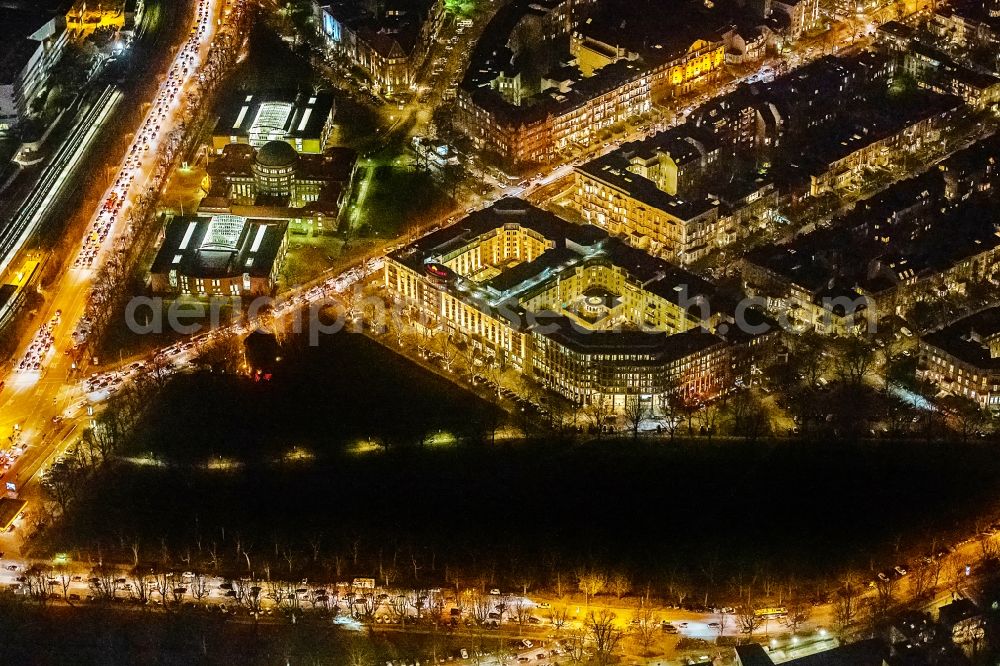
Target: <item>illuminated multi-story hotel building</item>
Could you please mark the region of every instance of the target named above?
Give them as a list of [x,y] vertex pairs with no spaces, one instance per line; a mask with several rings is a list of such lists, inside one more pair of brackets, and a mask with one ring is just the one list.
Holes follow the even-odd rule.
[[384,270],[386,289],[405,309],[406,316],[427,335],[442,332],[477,347],[501,365],[512,367],[577,403],[588,404],[599,398],[620,409],[631,395],[655,405],[661,395],[675,392],[690,399],[708,399],[729,389],[748,369],[756,348],[771,336],[768,330],[755,335],[742,332],[715,287],[699,277],[630,246],[592,225],[574,225],[518,199],[504,199],[389,255]]

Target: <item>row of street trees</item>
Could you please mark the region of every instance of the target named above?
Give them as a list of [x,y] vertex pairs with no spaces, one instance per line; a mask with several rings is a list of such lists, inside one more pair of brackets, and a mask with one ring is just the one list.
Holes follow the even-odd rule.
[[88,301],[87,312],[91,326],[87,341],[91,348],[98,348],[109,326],[122,312],[128,300],[137,290],[139,283],[133,280],[145,248],[156,238],[161,225],[155,223],[155,210],[170,173],[182,157],[190,153],[201,136],[194,128],[200,127],[210,110],[211,102],[220,85],[237,62],[245,44],[245,39],[256,15],[255,5],[241,1],[233,5],[224,27],[216,36],[192,89],[185,95],[181,121],[159,146],[156,165],[144,191],[136,196],[108,257],[100,266]]
[[43,481],[44,496],[46,501],[40,514],[44,516],[56,513],[65,514],[70,503],[86,489],[87,482],[100,467],[106,464],[125,447],[146,411],[169,380],[170,370],[164,359],[154,359],[148,363],[143,372],[134,376],[132,380],[124,383],[115,394],[108,398],[103,410],[93,420],[92,425],[83,431],[75,450],[65,456],[62,463],[50,467]]

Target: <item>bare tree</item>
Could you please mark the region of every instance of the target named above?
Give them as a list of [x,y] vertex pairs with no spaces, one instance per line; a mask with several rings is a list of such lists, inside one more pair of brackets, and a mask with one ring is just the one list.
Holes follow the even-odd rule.
[[622,572],[616,572],[610,579],[608,583],[608,588],[619,600],[631,591],[632,587],[632,582],[628,575]]
[[388,603],[388,607],[394,619],[395,619],[403,626],[405,626],[408,612],[409,603],[405,595],[401,594],[396,594],[398,595],[391,596]]
[[742,390],[735,394],[729,402],[732,418],[733,434],[744,437],[748,442],[753,442],[768,430],[767,412],[761,402],[755,394],[749,390]]
[[607,578],[605,574],[593,569],[582,570],[577,574],[579,590],[585,594],[586,604],[589,605],[592,598],[604,590],[607,584]]
[[61,563],[56,566],[57,575],[57,579],[61,588],[63,597],[64,600],[68,600],[68,591],[72,580],[71,575],[65,563]]
[[208,580],[206,576],[200,573],[196,573],[190,585],[191,593],[192,597],[198,602],[200,602],[208,596],[210,591],[208,584]]
[[48,572],[41,564],[34,564],[25,571],[24,577],[29,596],[36,601],[42,604],[47,602],[49,591],[49,577]]
[[477,623],[481,625],[486,623],[489,619],[489,615],[493,610],[492,599],[488,596],[477,591],[474,595],[472,603],[472,614]]
[[146,379],[152,382],[153,386],[158,389],[162,389],[168,382],[174,370],[173,366],[165,356],[161,355],[157,355],[147,363],[144,371],[141,376]]
[[260,581],[250,580],[246,592],[244,603],[250,613],[256,617],[262,610],[262,597],[261,593],[262,589]]
[[568,619],[568,613],[565,606],[558,608],[552,608],[549,613],[548,616],[555,629],[555,633],[558,635],[563,627],[564,627]]
[[643,420],[647,417],[648,410],[643,403],[640,395],[628,395],[626,399],[623,413],[627,424],[632,434],[633,439],[637,439],[639,434],[639,429]]
[[411,590],[406,595],[407,600],[409,607],[414,609],[416,613],[416,620],[418,621],[422,619],[422,613],[426,604],[427,596],[423,590]]
[[139,561],[139,557],[141,542],[137,537],[130,542],[129,546],[131,551],[133,555],[133,567],[138,566]]
[[529,622],[532,614],[532,607],[523,596],[518,596],[513,603],[513,616],[519,626],[523,626]]
[[428,612],[429,616],[435,625],[441,625],[444,620],[444,599],[438,594],[430,596],[428,607]]
[[741,634],[751,638],[756,630],[762,625],[762,618],[756,614],[751,604],[738,607],[735,616],[737,626]]
[[347,649],[347,666],[374,666],[376,662],[369,643],[361,639],[352,641]]
[[858,591],[852,580],[848,579],[835,595],[833,613],[834,611],[834,621],[841,632],[845,631],[856,619],[858,611]]
[[793,594],[786,602],[787,613],[783,621],[793,635],[795,634],[802,625],[808,621],[811,608],[809,603],[799,594]]
[[611,402],[606,396],[595,396],[587,406],[583,410],[585,416],[590,423],[592,428],[598,433],[602,432],[606,425],[608,418],[612,415]]
[[909,580],[909,592],[912,599],[921,599],[929,591],[932,578],[934,572],[932,568],[928,566],[917,566],[908,578]]
[[588,629],[590,638],[594,646],[594,656],[599,666],[606,666],[615,660],[615,655],[624,632],[616,626],[617,615],[606,608],[597,613],[592,611],[588,614],[586,625]]
[[664,387],[664,391],[658,396],[657,403],[658,408],[663,421],[662,429],[669,435],[671,442],[675,437],[677,429],[683,417],[682,406],[682,400],[680,396],[677,392],[677,387],[676,382],[670,382],[670,385]]
[[586,632],[581,629],[574,629],[568,636],[564,643],[567,657],[569,658],[571,663],[579,664],[584,662],[588,656],[588,652],[586,648]]
[[110,601],[115,597],[120,585],[117,570],[107,565],[101,564],[91,570],[90,586],[96,598],[103,601]]
[[[282,580],[267,580],[266,585],[268,589],[268,596],[273,599],[279,608],[283,608],[289,605],[289,596],[295,597],[290,584]],[[354,611],[353,605],[348,601],[350,612]]]
[[858,336],[851,336],[837,340],[837,371],[843,382],[858,386],[873,369],[876,358],[875,352],[871,344],[866,340]]
[[871,619],[876,623],[880,622],[887,617],[894,603],[895,585],[893,579],[888,578],[876,580],[875,595],[870,601],[870,605]]
[[655,643],[660,625],[660,621],[652,609],[647,607],[638,612],[632,624],[632,637],[640,651],[640,655],[648,657],[651,653],[651,647]]
[[496,598],[496,602],[494,606],[495,610],[500,614],[502,620],[505,616],[510,617],[510,609],[512,605],[512,601],[509,595],[503,594]]
[[[152,573],[154,589],[159,596],[161,605],[166,608],[170,599],[170,590],[172,586],[172,573],[162,568],[157,570]],[[239,589],[235,580],[234,582],[234,589]]]
[[131,594],[138,602],[144,605],[149,601],[149,588],[147,578],[147,571],[135,565],[129,573],[129,579],[133,588]]
[[215,372],[219,372],[227,374],[236,374],[244,367],[244,350],[241,338],[230,329],[223,329],[222,333],[213,337],[210,341],[201,346],[194,361],[194,365],[210,369]]
[[360,615],[367,621],[372,621],[375,617],[379,604],[378,600],[373,590],[369,590],[355,598],[354,604],[359,610]]
[[718,613],[718,632],[721,637],[724,633],[728,623],[729,613],[729,609],[723,606]]

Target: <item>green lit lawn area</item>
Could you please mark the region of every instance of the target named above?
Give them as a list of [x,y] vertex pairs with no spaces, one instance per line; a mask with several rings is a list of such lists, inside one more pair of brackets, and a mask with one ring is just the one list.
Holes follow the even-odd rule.
[[461,18],[471,16],[474,12],[477,4],[472,0],[446,0],[445,5],[446,11],[450,14]]
[[356,234],[363,236],[394,237],[402,233],[409,227],[423,223],[447,213],[452,208],[448,196],[438,188],[429,174],[406,167],[395,167],[383,165],[367,167],[362,174],[359,170],[354,206],[360,203],[360,207],[349,212],[351,226]]
[[344,239],[332,233],[328,235],[308,235],[293,233],[289,237],[288,252],[281,273],[282,288],[304,283],[318,276],[335,265],[342,253],[344,244]]

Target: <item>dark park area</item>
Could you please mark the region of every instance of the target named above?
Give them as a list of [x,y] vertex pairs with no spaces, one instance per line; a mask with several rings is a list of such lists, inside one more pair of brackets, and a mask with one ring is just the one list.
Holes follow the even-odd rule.
[[216,568],[246,567],[232,558],[234,538],[261,568],[268,562],[298,576],[376,575],[419,584],[461,574],[511,584],[524,577],[536,586],[555,586],[557,577],[587,566],[627,569],[634,580],[660,585],[681,576],[723,590],[722,571],[780,577],[829,578],[846,569],[865,571],[926,552],[944,536],[970,529],[974,517],[989,514],[995,503],[1000,464],[989,444],[810,441],[715,442],[656,439],[591,441],[510,440],[492,445],[483,434],[491,407],[361,336],[337,334],[319,348],[283,349],[270,382],[200,373],[173,379],[118,461],[99,469],[69,512],[35,547],[87,557],[101,549],[131,560],[133,543],[149,558],[186,556],[203,562],[217,548]]

